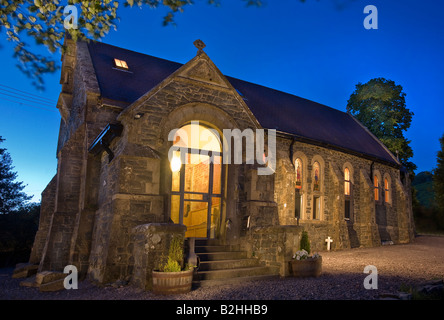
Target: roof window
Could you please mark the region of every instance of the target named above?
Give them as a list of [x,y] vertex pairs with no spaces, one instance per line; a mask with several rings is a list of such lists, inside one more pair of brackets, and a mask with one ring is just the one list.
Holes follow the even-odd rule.
[[114,61],[116,67],[120,69],[127,70],[128,70],[128,66],[126,62],[126,61],[118,59],[115,58]]

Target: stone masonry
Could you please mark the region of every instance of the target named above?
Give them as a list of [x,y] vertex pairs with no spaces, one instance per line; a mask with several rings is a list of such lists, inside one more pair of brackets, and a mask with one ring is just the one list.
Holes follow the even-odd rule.
[[[159,256],[167,251],[166,244],[170,235],[177,232],[183,235],[185,229],[170,223],[170,211],[171,171],[169,167],[168,152],[172,142],[168,140],[168,134],[173,129],[195,120],[221,131],[225,129],[261,129],[259,123],[243,99],[203,51],[130,105],[103,96],[87,44],[66,39],[67,50],[63,57],[61,77],[62,90],[58,103],[61,119],[57,156],[58,162],[57,173],[42,194],[41,218],[30,261],[39,264],[39,271],[61,271],[68,264],[75,265],[82,276],[101,283],[127,280],[149,290],[149,273]],[[378,246],[385,242],[406,243],[413,239],[413,225],[409,179],[398,167],[351,152],[300,139],[277,134],[277,166],[274,175],[258,176],[256,164],[225,164],[224,171],[221,220],[216,237],[220,243],[238,245],[265,264],[276,268],[283,277],[287,274],[287,262],[298,248],[301,230],[308,231],[313,251],[326,251],[326,237],[332,237],[332,250],[364,246]],[[109,124],[119,124],[123,129],[97,156],[87,150]],[[295,215],[295,159],[302,161],[301,214],[298,219]],[[344,168],[350,169],[351,196],[347,196],[350,201],[350,219],[345,217]],[[314,190],[314,163],[320,166],[319,190]],[[375,200],[374,176],[380,177],[379,200]],[[389,199],[385,199],[384,178],[390,182]],[[315,204],[318,217],[313,218]]]

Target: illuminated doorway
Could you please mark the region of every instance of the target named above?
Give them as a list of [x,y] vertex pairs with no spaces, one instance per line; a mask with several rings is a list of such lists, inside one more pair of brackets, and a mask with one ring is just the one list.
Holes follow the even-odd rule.
[[223,172],[221,145],[218,133],[212,129],[193,122],[184,126],[175,134],[173,146],[180,147],[179,151],[174,152],[170,163],[172,172],[171,195],[170,203],[171,213],[171,218],[174,223],[184,224],[187,228],[185,237],[208,238],[215,238],[219,233],[222,208],[222,200],[223,188],[222,184]]

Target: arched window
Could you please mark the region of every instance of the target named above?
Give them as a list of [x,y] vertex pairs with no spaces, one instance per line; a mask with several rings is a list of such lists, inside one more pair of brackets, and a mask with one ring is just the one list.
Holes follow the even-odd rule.
[[313,191],[320,191],[320,167],[318,162],[315,162],[313,165],[313,185]]
[[171,177],[170,219],[177,224],[182,224],[188,227],[184,237],[213,238],[219,231],[219,222],[222,206],[223,193],[222,146],[218,130],[199,124],[199,121],[193,121],[179,128],[169,140],[174,142],[172,146],[177,148],[170,159]]
[[379,183],[377,175],[374,175],[374,195],[375,201],[379,201]]
[[295,162],[296,180],[295,188],[300,189],[302,188],[302,163],[301,159],[297,158]]
[[322,205],[321,198],[322,194],[321,193],[321,168],[319,162],[315,161],[313,164],[313,202],[312,215],[312,219],[321,219],[321,203]]
[[345,208],[344,212],[344,216],[346,220],[349,220],[351,216],[351,186],[350,175],[350,171],[347,167],[344,170],[344,192],[345,196],[344,207]]
[[385,198],[385,202],[388,203],[390,202],[390,187],[389,182],[387,178],[385,178],[384,181],[384,188]]
[[346,196],[350,196],[350,172],[348,168],[345,168],[344,173],[344,192]]
[[295,173],[296,177],[295,186],[295,218],[300,219],[302,216],[302,200],[303,202],[302,193],[302,187],[303,171],[302,160],[298,157],[295,161]]

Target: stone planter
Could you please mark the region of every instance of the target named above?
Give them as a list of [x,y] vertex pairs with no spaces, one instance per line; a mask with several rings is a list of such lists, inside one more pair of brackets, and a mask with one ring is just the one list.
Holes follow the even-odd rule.
[[289,261],[289,268],[290,276],[297,277],[319,277],[322,272],[322,256],[317,258],[310,258],[303,260],[293,260]]
[[153,292],[157,294],[162,294],[166,295],[173,294],[182,294],[187,293],[191,291],[193,275],[194,270],[193,269],[189,270],[176,272],[166,272],[152,271]]

